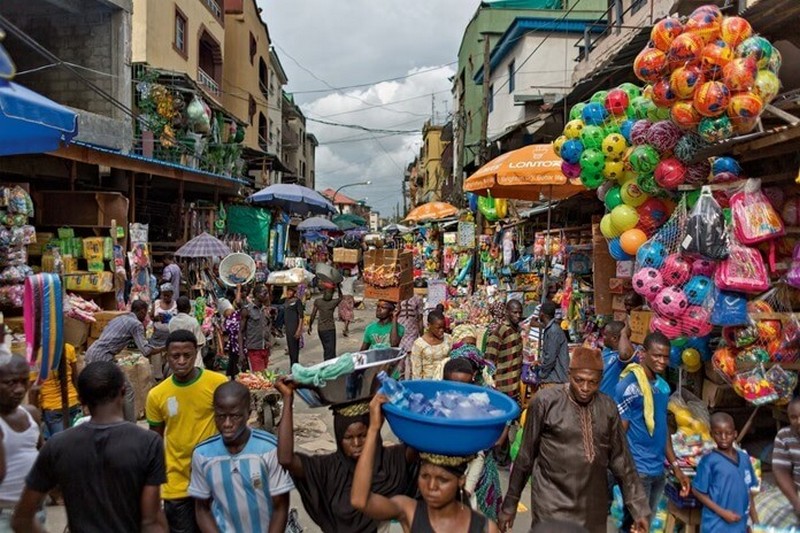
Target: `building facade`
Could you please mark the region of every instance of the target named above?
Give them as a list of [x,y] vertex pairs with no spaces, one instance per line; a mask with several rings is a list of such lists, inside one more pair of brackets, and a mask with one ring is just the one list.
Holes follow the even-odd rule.
[[422,134],[423,140],[420,165],[422,173],[422,190],[417,193],[418,202],[423,203],[442,200],[442,189],[446,179],[451,174],[451,169],[445,169],[442,165],[442,158],[444,150],[449,143],[443,140],[444,125],[436,125],[429,121],[424,124]]

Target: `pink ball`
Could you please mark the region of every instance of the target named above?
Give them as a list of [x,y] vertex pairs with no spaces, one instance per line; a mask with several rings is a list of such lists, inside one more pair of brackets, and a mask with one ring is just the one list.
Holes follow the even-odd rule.
[[660,332],[666,336],[670,340],[676,339],[682,335],[682,326],[680,322],[675,319],[657,316],[655,316],[651,319],[650,326],[650,330],[653,332]]
[[710,312],[702,306],[689,306],[686,310],[681,319],[682,327],[684,334],[690,337],[702,337],[710,334],[713,327],[710,322]]
[[631,143],[635,145],[642,145],[647,144],[647,134],[652,125],[652,123],[648,120],[643,119],[635,122],[631,128],[630,135]]
[[635,291],[650,302],[663,288],[663,281],[661,273],[657,269],[651,268],[641,268],[634,276],[632,280],[632,284]]
[[676,189],[679,185],[683,184],[686,178],[686,167],[681,161],[676,158],[673,157],[660,161],[656,167],[654,173],[654,179],[658,185],[665,189],[672,190]]
[[660,269],[665,286],[677,286],[685,284],[691,276],[691,263],[678,253],[667,256]]
[[687,297],[683,291],[676,287],[666,287],[659,292],[651,303],[654,310],[661,315],[667,318],[672,318],[677,319],[681,318],[689,306]]
[[712,176],[711,183],[722,183],[736,181],[742,178],[739,176],[730,172],[720,172]]
[[706,276],[712,279],[718,265],[714,262],[706,259],[697,259],[692,262],[691,271],[692,276],[699,275]]
[[570,163],[566,161],[562,161],[561,169],[563,174],[568,178],[572,179],[579,178],[581,171],[581,166],[577,163]]
[[686,183],[696,185],[707,184],[711,170],[711,164],[706,160],[702,161],[691,165],[686,166],[685,181]]
[[684,133],[676,124],[668,120],[664,120],[654,123],[648,130],[646,134],[647,143],[651,145],[662,154],[672,151]]

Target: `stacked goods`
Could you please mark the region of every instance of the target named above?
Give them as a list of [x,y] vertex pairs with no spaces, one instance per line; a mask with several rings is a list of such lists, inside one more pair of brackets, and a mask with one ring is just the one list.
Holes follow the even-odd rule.
[[334,248],[333,253],[333,259],[334,263],[345,264],[357,264],[361,257],[361,249],[338,248]]
[[147,396],[150,390],[155,384],[150,363],[148,359],[139,354],[134,353],[132,354],[124,352],[116,357],[116,361],[128,378],[135,392],[135,411],[137,418],[144,416],[145,404]]
[[0,308],[22,308],[23,304],[24,279],[34,273],[28,265],[26,246],[36,242],[36,235],[35,228],[28,224],[28,219],[34,215],[33,205],[29,194],[22,187],[16,186],[12,188],[0,188],[0,236]]
[[413,256],[410,252],[406,252],[395,249],[379,249],[366,252],[364,256],[364,264],[363,277],[365,284],[365,297],[396,302],[405,300],[413,296]]
[[262,391],[272,389],[275,381],[277,380],[279,376],[276,372],[264,370],[266,371],[250,372],[245,372],[239,373],[236,377],[236,381],[243,384],[251,391]]

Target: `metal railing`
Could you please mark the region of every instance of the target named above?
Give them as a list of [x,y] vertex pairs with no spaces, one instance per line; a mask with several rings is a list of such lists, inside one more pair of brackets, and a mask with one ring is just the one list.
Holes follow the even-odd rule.
[[[595,21],[586,25],[584,29],[584,34],[582,38],[575,42],[574,46],[580,49],[580,53],[575,59],[576,63],[585,60],[589,60],[590,53],[596,46],[598,42],[605,39],[613,30],[614,35],[618,35],[624,27],[623,24],[625,15],[637,13],[646,3],[656,0],[632,0],[627,9],[624,9],[623,0],[612,0],[608,9]],[[601,32],[593,34],[593,29],[599,27],[604,29]]]
[[209,92],[213,95],[219,97],[221,94],[220,88],[218,83],[208,74],[205,71],[198,67],[197,76],[197,80],[198,84]]

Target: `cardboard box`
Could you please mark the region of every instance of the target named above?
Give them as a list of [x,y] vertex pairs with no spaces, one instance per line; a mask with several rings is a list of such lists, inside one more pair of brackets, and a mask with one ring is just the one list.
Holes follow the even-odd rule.
[[368,285],[365,285],[364,297],[373,299],[390,301],[391,302],[399,302],[411,298],[414,294],[414,290],[413,283],[405,283],[398,286],[382,288]]
[[652,317],[652,312],[648,311],[633,311],[630,315],[631,342],[638,344],[642,344],[649,331],[650,322]]
[[364,268],[377,267],[381,267],[385,270],[392,272],[399,273],[399,285],[402,285],[413,282],[413,254],[395,249],[381,249],[377,250],[369,250],[364,255]]
[[64,316],[63,331],[63,336],[64,342],[70,344],[77,349],[83,346],[88,336],[90,328],[90,324],[69,316]]
[[361,255],[361,249],[334,248],[333,253],[333,261],[336,263],[352,264],[356,264],[359,262]]
[[632,280],[629,278],[609,278],[609,292],[613,294],[623,294],[627,291],[632,289]]
[[702,397],[703,401],[707,404],[709,408],[721,408],[742,407],[746,405],[746,401],[735,392],[731,386],[726,384],[722,385],[713,382],[707,379],[703,381]]
[[110,292],[114,290],[114,280],[112,272],[105,271],[103,272],[81,272],[68,275],[65,276],[67,290],[93,292]]
[[96,322],[91,325],[89,336],[97,340],[100,337],[102,332],[110,321],[119,316],[126,313],[126,311],[101,311],[94,314]]
[[626,309],[624,301],[624,296],[619,294],[613,294],[612,299],[612,311],[625,311]]

